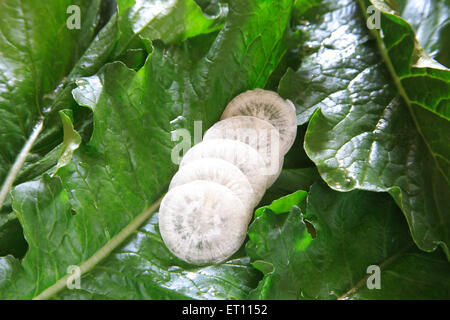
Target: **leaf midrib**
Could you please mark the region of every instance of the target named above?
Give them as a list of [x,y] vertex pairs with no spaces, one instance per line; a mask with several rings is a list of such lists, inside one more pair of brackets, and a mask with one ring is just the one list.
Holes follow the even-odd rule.
[[[164,194],[151,205],[145,209],[138,215],[125,227],[107,242],[104,246],[99,249],[88,259],[79,265],[80,271],[80,277],[90,271],[105,258],[109,256],[111,252],[115,249],[126,239],[132,234],[149,218],[155,213],[161,202],[164,196]],[[65,288],[68,280],[71,275],[67,274],[52,285],[33,298],[33,300],[45,300],[50,298]]]
[[[387,267],[397,260],[399,258],[408,250],[414,246],[412,244],[408,244],[408,245],[404,247],[394,254],[384,260],[382,263],[378,264],[379,267],[381,272]],[[360,290],[366,282],[367,280],[372,274],[368,274],[359,281],[345,293],[337,298],[337,300],[348,300]]]
[[[383,60],[387,67],[397,89],[400,95],[407,106],[410,115],[413,121],[414,125],[432,158],[434,163],[436,167],[440,173],[444,178],[448,185],[449,181],[448,178],[444,173],[438,162],[434,152],[425,137],[419,125],[412,109],[411,101],[408,96],[402,84],[401,85],[401,80],[397,75],[385,47],[383,42],[378,32],[374,29],[369,29],[369,32],[375,37],[378,48]],[[363,0],[357,0],[363,15],[366,20],[369,18],[365,9],[366,9]],[[434,114],[437,114],[431,110],[425,109]]]

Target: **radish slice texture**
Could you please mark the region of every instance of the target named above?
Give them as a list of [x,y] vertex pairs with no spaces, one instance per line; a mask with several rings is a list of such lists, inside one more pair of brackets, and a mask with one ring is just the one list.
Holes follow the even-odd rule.
[[253,148],[242,142],[234,140],[222,139],[215,139],[213,140],[203,141],[187,151],[180,164],[180,168],[193,161],[206,158],[216,158],[224,160],[239,168],[249,181],[255,193],[254,206],[261,200],[268,184],[268,176],[264,174],[265,172],[265,162],[261,155]]
[[159,227],[163,241],[171,252],[180,259],[192,264],[201,265],[218,263],[228,258],[239,249],[245,240],[248,224],[248,217],[246,209],[237,196],[227,188],[215,182],[203,181],[194,181],[171,189],[166,195],[161,203],[159,215]]
[[255,89],[244,92],[237,96],[228,104],[223,113],[221,119],[225,119],[237,116],[253,116],[263,120],[267,121],[277,128],[280,134],[281,148],[283,155],[287,153],[294,143],[297,131],[297,120],[295,107],[291,101],[282,99],[276,92],[259,89]]
[[170,183],[169,190],[175,187],[189,183],[196,180],[202,180],[216,182],[230,189],[241,201],[247,209],[249,215],[249,219],[251,219],[253,213],[255,193],[248,179],[240,169],[231,163],[221,159],[207,158],[193,161],[180,168],[180,169],[175,175]]
[[268,177],[268,187],[273,184],[278,177],[281,170],[285,154],[280,152],[280,136],[278,130],[268,122],[252,116],[237,116],[222,120],[214,124],[205,134],[203,140],[205,141],[215,139],[226,139],[237,140],[245,143],[257,150],[260,153],[266,164],[266,171],[265,173]]

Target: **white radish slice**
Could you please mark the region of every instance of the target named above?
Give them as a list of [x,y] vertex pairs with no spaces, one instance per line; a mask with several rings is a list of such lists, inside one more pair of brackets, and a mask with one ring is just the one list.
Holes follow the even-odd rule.
[[190,162],[183,166],[173,177],[168,190],[170,190],[175,187],[197,180],[204,180],[218,183],[230,189],[241,201],[247,209],[249,215],[249,219],[251,219],[253,212],[255,195],[248,179],[240,169],[231,163],[221,159],[206,158]]
[[245,240],[248,224],[248,218],[246,209],[237,196],[227,188],[215,182],[203,181],[198,180],[172,189],[166,194],[160,206],[159,217],[159,227],[163,241],[171,252],[180,259],[192,264],[201,265],[218,263],[228,258],[239,249]]
[[218,139],[214,140],[202,141],[187,151],[180,164],[180,168],[187,164],[196,160],[207,158],[216,158],[224,160],[239,168],[241,171],[247,178],[255,193],[254,206],[256,206],[259,202],[264,194],[267,186],[268,176],[264,174],[265,172],[265,163],[263,158],[255,149],[244,143],[236,140]]
[[273,184],[280,174],[285,154],[280,152],[280,136],[278,130],[268,122],[252,116],[237,116],[222,120],[214,124],[205,134],[203,140],[205,141],[215,139],[226,139],[237,140],[245,143],[257,150],[261,155],[265,161],[266,165],[266,170],[265,174],[268,175],[268,187]]
[[296,109],[292,102],[281,98],[276,92],[260,89],[253,89],[245,92],[237,96],[228,104],[223,113],[221,119],[225,119],[237,116],[253,116],[269,122],[278,129],[280,136],[282,153],[286,154],[292,146],[296,137],[297,127]]

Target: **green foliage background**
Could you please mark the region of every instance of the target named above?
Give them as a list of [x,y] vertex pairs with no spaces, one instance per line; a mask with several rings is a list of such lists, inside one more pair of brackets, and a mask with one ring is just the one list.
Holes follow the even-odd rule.
[[[450,4],[449,0],[369,0],[227,0],[166,0],[162,1],[104,0],[50,0],[40,3],[29,0],[7,0],[0,2],[0,179],[4,181],[37,123],[42,120],[45,125],[26,158],[0,211],[0,299],[450,299],[449,245],[450,241],[450,125],[450,57],[449,52]],[[198,268],[178,260],[164,246],[157,225],[157,212],[153,213],[178,167],[171,162],[172,130],[184,128],[194,133],[194,121],[202,121],[204,131],[218,120],[225,106],[235,95],[252,88],[272,89],[294,102],[297,110],[298,134],[278,181],[268,190],[254,216],[245,246],[225,263]],[[82,266],[81,289],[70,289],[65,286],[68,266]],[[67,6],[75,4],[81,9],[81,29],[67,29]],[[369,290],[366,285],[369,265],[381,267],[381,290]],[[381,29],[368,29],[367,20],[374,19],[373,11]]]

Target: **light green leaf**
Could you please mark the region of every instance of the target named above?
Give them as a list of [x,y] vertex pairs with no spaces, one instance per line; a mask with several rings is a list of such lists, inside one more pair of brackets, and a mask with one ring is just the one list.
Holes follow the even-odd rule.
[[166,44],[178,42],[195,36],[200,34],[207,33],[218,30],[223,26],[223,19],[219,19],[226,15],[226,10],[220,14],[208,19],[194,0],[177,0],[149,1],[140,1],[118,0],[119,14],[118,22],[120,31],[120,36],[117,44],[114,50],[114,56],[118,56],[124,53],[127,48],[134,48],[142,45],[140,38],[144,38],[152,40],[157,39],[163,40]]
[[[100,0],[91,1],[83,0],[72,1],[66,0],[51,0],[41,3],[30,1],[7,0],[0,3],[0,19],[2,23],[0,27],[0,182],[3,186],[1,195],[7,193],[22,165],[25,160],[29,163],[39,160],[49,149],[48,144],[43,150],[38,147],[31,150],[31,156],[25,146],[45,140],[59,125],[58,121],[53,121],[54,96],[64,88],[65,81],[64,77],[69,73],[75,62],[81,55],[93,37],[97,23]],[[65,23],[69,16],[66,9],[71,5],[76,5],[80,8],[81,22],[80,29],[69,29]],[[0,195],[0,206],[4,201]],[[9,179],[5,180],[8,172],[10,172]],[[42,128],[36,132],[36,126]],[[21,150],[26,152],[19,156]],[[44,133],[39,136],[44,127]]]
[[63,125],[64,135],[64,139],[61,148],[61,152],[56,166],[55,171],[62,167],[66,165],[71,161],[73,152],[78,148],[81,143],[81,136],[74,129],[71,117],[73,116],[71,110],[62,110],[59,112]]
[[[135,269],[151,270],[170,263],[182,283],[173,284],[162,276],[142,287],[142,279],[149,280],[144,271],[142,278],[124,271],[118,274],[121,282],[136,281],[129,289],[142,288],[143,292],[128,292],[131,297],[220,297],[225,298],[244,297],[255,278],[255,273],[242,256],[220,266],[198,269],[193,269],[181,264],[170,255],[160,241],[152,242],[159,236],[148,234],[153,250],[165,252],[162,256],[149,256],[131,261],[114,260],[111,254],[125,238],[131,235],[156,209],[177,167],[171,160],[171,151],[174,143],[171,139],[171,131],[178,128],[188,128],[192,134],[193,120],[203,120],[204,130],[217,120],[231,97],[249,88],[264,84],[282,56],[281,39],[289,19],[292,1],[275,2],[268,1],[236,2],[229,3],[232,7],[225,26],[206,52],[195,48],[197,40],[189,40],[180,46],[165,47],[161,42],[154,42],[153,52],[138,73],[119,62],[106,65],[97,75],[79,80],[73,94],[78,104],[87,106],[93,111],[94,129],[90,142],[81,145],[73,154],[72,162],[59,169],[54,177],[20,185],[14,191],[13,207],[24,228],[24,233],[30,247],[20,270],[15,272],[13,283],[0,293],[7,298],[49,298],[65,289],[67,266],[80,265],[82,275],[80,297],[87,293],[93,297],[117,297],[112,294],[114,283],[104,283],[101,288],[91,284],[89,271],[101,274],[103,264],[99,262],[105,258],[105,267],[111,263],[116,270]],[[192,274],[177,272],[177,267],[193,273],[200,280],[198,292],[186,284]],[[140,238],[138,234],[129,240],[139,253]],[[212,291],[204,293],[201,284],[214,287]],[[117,248],[119,254],[127,249]],[[41,216],[44,223],[35,221]],[[240,279],[231,279],[237,273]],[[122,291],[121,296],[127,295],[127,291]]]

